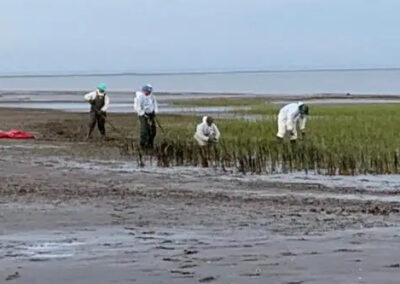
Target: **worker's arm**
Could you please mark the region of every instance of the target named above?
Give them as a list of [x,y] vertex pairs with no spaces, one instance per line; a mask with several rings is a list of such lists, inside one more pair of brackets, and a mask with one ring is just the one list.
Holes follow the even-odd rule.
[[305,115],[304,117],[300,117],[299,122],[299,127],[301,131],[304,131],[306,126],[307,117]]
[[135,100],[135,110],[139,116],[143,116],[145,113],[142,107],[142,96],[139,94],[137,94]]
[[96,97],[96,92],[89,92],[91,93],[86,93],[88,94],[84,95],[84,99],[89,102],[93,101]]
[[105,95],[104,100],[104,105],[101,110],[101,111],[106,112],[109,106],[109,96],[107,95]]
[[209,139],[209,137],[205,136],[203,132],[203,128],[202,125],[198,125],[196,130],[196,134],[199,139],[205,142],[207,142]]

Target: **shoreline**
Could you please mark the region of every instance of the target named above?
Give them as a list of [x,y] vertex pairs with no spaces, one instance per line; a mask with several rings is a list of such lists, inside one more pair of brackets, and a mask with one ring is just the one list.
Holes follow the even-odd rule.
[[[331,99],[377,99],[381,100],[388,99],[400,99],[400,93],[331,93],[327,92],[305,93],[265,93],[243,92],[170,92],[156,91],[154,94],[164,100],[185,99],[197,98],[195,99],[210,98],[216,99],[221,98],[264,98],[267,100],[275,100],[288,99],[286,100],[301,99],[305,100],[316,99],[322,100]],[[46,97],[50,101],[54,100],[54,95],[58,98],[67,98],[67,102],[73,101],[76,96],[82,95],[93,90],[87,90],[84,89],[80,90],[0,90],[0,103],[5,102],[16,102],[37,99],[38,95],[41,97],[40,101],[46,101]],[[119,98],[129,96],[130,98],[134,95],[134,91],[125,91],[117,90],[115,91],[109,91],[110,96]],[[81,97],[75,100],[77,101],[81,101]],[[19,96],[25,96],[22,98]]]
[[[182,92],[155,92],[162,113],[179,113],[186,114],[191,113],[195,114],[202,113],[228,113],[236,110],[240,110],[240,106],[231,106],[227,100],[226,105],[222,105],[217,108],[205,105],[201,107],[194,105],[190,105],[190,100],[219,100],[217,99],[243,100],[243,107],[246,107],[246,100],[258,99],[265,100],[266,103],[277,105],[282,105],[292,101],[302,101],[311,105],[339,105],[400,103],[400,94],[348,94],[332,93],[298,94],[254,94],[232,93]],[[5,109],[38,109],[57,110],[71,112],[86,112],[88,108],[87,104],[83,99],[83,95],[88,91],[0,91],[0,108]],[[134,92],[109,92],[111,102],[109,111],[115,113],[129,113],[133,111]],[[176,102],[185,102],[185,105],[173,104]]]

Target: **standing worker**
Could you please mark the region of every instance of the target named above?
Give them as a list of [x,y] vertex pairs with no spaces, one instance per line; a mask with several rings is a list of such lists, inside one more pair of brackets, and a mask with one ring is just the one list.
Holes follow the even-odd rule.
[[281,109],[278,116],[278,129],[277,138],[282,139],[288,134],[291,141],[295,142],[298,138],[297,131],[297,124],[298,124],[303,137],[305,134],[305,128],[307,117],[309,114],[309,107],[302,102],[292,103],[288,104]]
[[105,137],[105,122],[106,112],[109,105],[109,98],[106,94],[106,86],[104,83],[100,83],[96,90],[85,95],[84,98],[87,102],[89,102],[91,106],[90,111],[89,129],[87,139],[89,139],[97,122],[98,129],[104,140]]
[[202,122],[203,123],[198,124],[196,128],[196,132],[194,136],[194,137],[197,141],[200,147],[201,146],[205,146],[208,144],[214,143],[218,142],[218,141],[220,137],[220,133],[216,125],[214,124],[213,119],[211,116],[204,116]]
[[158,112],[158,108],[157,101],[155,97],[152,93],[153,89],[151,85],[144,85],[141,91],[137,91],[135,99],[134,108],[138,115],[140,124],[140,146],[145,149],[152,149],[154,145],[154,141],[156,134],[156,124],[155,117]]

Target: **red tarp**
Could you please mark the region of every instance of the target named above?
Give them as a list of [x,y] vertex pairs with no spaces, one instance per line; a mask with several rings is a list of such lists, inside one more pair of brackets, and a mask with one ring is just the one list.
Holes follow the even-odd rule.
[[4,132],[0,130],[0,139],[35,139],[35,138],[32,134],[25,132],[17,130],[11,130],[8,132]]

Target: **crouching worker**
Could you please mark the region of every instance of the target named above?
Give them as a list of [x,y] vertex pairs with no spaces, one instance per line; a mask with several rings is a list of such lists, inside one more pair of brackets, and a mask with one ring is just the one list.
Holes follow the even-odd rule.
[[103,83],[101,83],[96,90],[85,95],[84,98],[87,102],[89,102],[91,106],[90,111],[89,125],[89,129],[87,139],[89,139],[97,123],[98,129],[103,138],[105,138],[105,122],[106,112],[109,105],[109,98],[106,94],[106,85]]
[[155,118],[158,111],[158,107],[157,102],[155,97],[152,93],[153,90],[151,85],[144,85],[141,91],[136,92],[134,107],[138,115],[140,124],[140,146],[145,149],[152,149],[154,145],[154,140],[156,136],[156,123]]
[[200,146],[205,146],[209,144],[218,142],[218,141],[220,137],[220,133],[217,127],[213,122],[213,118],[210,116],[205,116],[202,123],[197,125],[196,132],[194,136]]
[[309,114],[309,107],[302,102],[298,102],[296,103],[291,103],[283,107],[280,111],[278,117],[278,131],[277,136],[279,140],[283,139],[287,135],[289,135],[290,140],[294,142],[298,139],[297,130],[298,125],[303,137],[305,134],[305,129],[307,117]]

